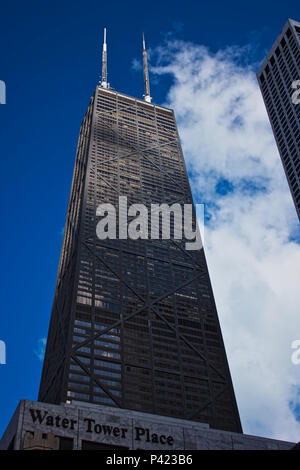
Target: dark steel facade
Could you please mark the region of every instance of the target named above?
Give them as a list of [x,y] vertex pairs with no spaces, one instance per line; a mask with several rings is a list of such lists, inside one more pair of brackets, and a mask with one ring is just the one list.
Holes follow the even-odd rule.
[[258,80],[268,114],[286,175],[299,219],[300,219],[300,110],[300,104],[294,104],[292,100],[292,96],[295,91],[292,87],[293,82],[300,80],[300,23],[293,20],[288,20],[260,68],[257,74]]
[[99,240],[96,234],[97,217],[96,209],[99,204],[108,202],[118,206],[118,196],[127,196],[128,204],[142,203],[148,207],[152,203],[179,203],[192,204],[192,197],[173,111],[110,90],[97,87],[81,126],[50,325],[39,396],[39,401],[58,403],[76,400],[209,423],[213,428],[241,432],[241,426],[206,262],[203,250],[189,251],[185,250],[185,240]]

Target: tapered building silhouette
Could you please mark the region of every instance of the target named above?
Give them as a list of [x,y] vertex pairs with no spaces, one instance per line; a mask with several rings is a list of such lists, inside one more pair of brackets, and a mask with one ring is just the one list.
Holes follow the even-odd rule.
[[104,203],[119,207],[119,196],[127,197],[128,205],[139,203],[148,207],[152,204],[193,204],[192,197],[173,110],[151,103],[146,47],[143,39],[143,51],[145,94],[143,101],[113,90],[107,82],[107,53],[105,39],[103,51],[101,80],[94,93],[81,126],[53,305],[38,401],[58,404],[80,401],[209,423],[212,428],[241,432],[241,426],[207,266],[203,249],[186,250],[186,239],[99,239],[95,231],[98,224],[97,207]]
[[271,124],[281,158],[291,192],[299,219],[300,219],[300,23],[290,19],[286,23],[284,27],[257,73],[257,77]]

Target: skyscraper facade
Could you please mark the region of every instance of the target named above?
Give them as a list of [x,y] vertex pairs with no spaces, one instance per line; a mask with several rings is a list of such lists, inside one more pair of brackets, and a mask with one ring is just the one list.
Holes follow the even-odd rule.
[[[81,125],[50,324],[38,401],[57,404],[80,401],[207,423],[213,428],[238,432],[242,431],[203,247],[194,251],[186,249],[186,238],[153,239],[147,238],[133,239],[127,236],[120,218],[117,219],[117,232],[122,231],[123,237],[100,239],[97,235],[97,225],[100,219],[96,210],[100,204],[109,204],[118,209],[120,197],[126,197],[128,206],[137,203],[149,208],[151,204],[186,205],[193,207],[193,228],[196,224],[192,197],[173,110],[151,103],[145,42],[143,49],[145,89],[144,101],[113,90],[107,82],[106,40],[103,50],[102,78],[93,95]],[[174,218],[170,216],[171,225],[174,229]]]
[[257,73],[257,77],[271,124],[291,192],[299,219],[300,219],[300,104],[300,23],[293,20],[289,19],[266,57]]

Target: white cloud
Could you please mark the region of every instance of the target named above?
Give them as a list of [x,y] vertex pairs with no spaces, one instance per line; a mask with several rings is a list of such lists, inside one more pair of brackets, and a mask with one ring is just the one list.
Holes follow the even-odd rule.
[[[212,218],[205,228],[205,242],[207,259],[242,422],[245,433],[295,441],[299,441],[300,424],[292,410],[299,408],[300,367],[291,363],[291,341],[300,338],[300,301],[299,290],[300,268],[300,245],[292,241],[290,236],[298,230],[298,221],[253,69],[246,65],[248,48],[227,48],[212,55],[205,47],[179,41],[175,41],[158,50],[158,65],[151,70],[158,75],[169,73],[174,80],[165,104],[175,110],[185,157],[192,179],[192,188],[196,202],[205,202]],[[216,191],[216,183],[222,179],[229,181],[234,190],[222,195]]]
[[37,343],[37,349],[34,350],[35,355],[37,356],[40,361],[43,361],[44,359],[46,345],[47,339],[44,337],[43,337],[39,339]]

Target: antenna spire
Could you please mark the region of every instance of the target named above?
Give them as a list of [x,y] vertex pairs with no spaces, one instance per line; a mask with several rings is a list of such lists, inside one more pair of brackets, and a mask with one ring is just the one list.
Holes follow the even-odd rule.
[[102,73],[100,85],[104,88],[109,88],[109,84],[107,82],[107,53],[106,34],[106,28],[104,28],[104,38],[102,56]]
[[143,34],[143,62],[144,82],[144,90],[145,88],[144,100],[147,102],[151,102],[152,99],[150,95],[150,91],[149,74],[148,70],[147,53],[145,44],[145,40],[144,33]]

